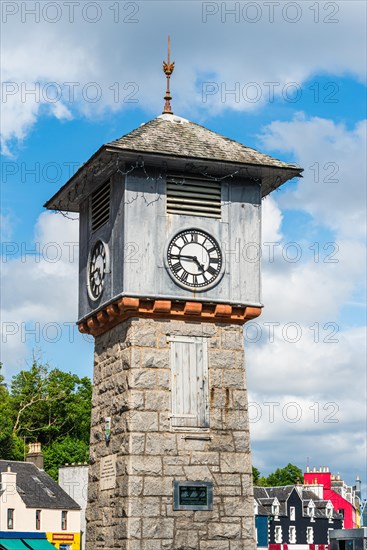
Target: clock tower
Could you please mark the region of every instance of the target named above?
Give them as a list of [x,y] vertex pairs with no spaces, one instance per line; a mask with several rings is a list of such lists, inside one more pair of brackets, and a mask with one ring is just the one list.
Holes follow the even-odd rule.
[[169,59],[164,65],[167,87],[163,114],[116,140],[102,146],[46,204],[49,209],[80,213],[79,330],[95,336],[95,357],[86,543],[86,550],[256,550],[255,540],[250,448],[242,325],[261,313],[260,278],[260,251],[261,199],[302,170],[218,134],[172,113],[169,82],[175,65]]

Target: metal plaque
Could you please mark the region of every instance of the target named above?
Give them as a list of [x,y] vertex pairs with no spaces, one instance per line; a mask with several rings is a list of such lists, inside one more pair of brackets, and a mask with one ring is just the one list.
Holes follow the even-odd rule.
[[185,481],[174,481],[174,510],[212,510],[213,498],[213,486],[211,482]]

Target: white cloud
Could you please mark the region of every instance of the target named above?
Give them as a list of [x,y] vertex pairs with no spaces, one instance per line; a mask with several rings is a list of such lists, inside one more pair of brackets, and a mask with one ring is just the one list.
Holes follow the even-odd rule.
[[[12,138],[23,139],[44,111],[41,106],[55,116],[67,118],[80,113],[95,118],[107,109],[116,110],[137,105],[128,102],[134,99],[150,115],[160,112],[163,105],[164,78],[160,68],[162,59],[166,56],[166,28],[170,29],[172,37],[172,57],[177,62],[172,83],[175,110],[180,113],[203,117],[203,113],[221,112],[227,107],[242,111],[259,109],[263,102],[270,102],[269,89],[274,86],[274,93],[283,97],[291,82],[301,88],[305,80],[316,74],[350,75],[362,81],[365,74],[365,3],[353,0],[336,4],[339,13],[333,14],[333,3],[317,15],[314,2],[297,3],[300,13],[280,5],[275,7],[273,21],[268,6],[256,2],[259,13],[246,12],[242,3],[233,1],[233,7],[241,11],[236,15],[230,15],[228,3],[183,2],[137,2],[124,6],[107,1],[99,3],[100,14],[84,10],[81,2],[72,14],[68,3],[58,1],[59,15],[50,8],[44,11],[41,2],[39,20],[35,23],[35,16],[26,13],[26,3],[20,3],[15,14],[6,16],[4,25],[2,78],[4,82],[2,137],[5,148]],[[203,101],[202,82],[216,82],[217,89]],[[56,106],[51,101],[56,88],[48,85],[53,82],[61,93]],[[93,82],[101,92],[100,100],[93,102]],[[215,13],[209,15],[206,7],[213,3]],[[39,91],[34,95],[26,92],[35,88]],[[237,88],[236,94],[226,92]],[[115,12],[118,5],[121,13]]]
[[[366,350],[365,327],[357,326],[351,308],[345,320],[345,305],[354,301],[353,296],[362,292],[365,284],[365,184],[365,121],[361,122],[351,129],[329,120],[298,115],[288,122],[275,121],[264,130],[262,142],[271,152],[292,153],[305,171],[305,176],[296,186],[265,200],[263,204],[263,242],[276,243],[273,260],[269,246],[263,248],[263,299],[265,307],[261,317],[245,326],[248,382],[250,390],[250,415],[254,464],[267,473],[291,461],[304,468],[309,456],[311,465],[328,464],[335,472],[342,469],[350,477],[363,471],[366,449],[366,420],[364,403],[366,399]],[[287,237],[293,233],[287,217],[297,220],[298,211],[306,211],[311,217],[303,224],[304,236],[297,226],[295,232],[302,235],[296,244],[303,255],[295,262],[287,260]],[[339,181],[334,184],[316,181],[309,167],[318,162],[321,169],[329,161],[337,161]],[[295,422],[291,421],[298,411],[300,418]],[[323,249],[326,240],[334,245]],[[289,250],[291,258],[297,250],[293,248]],[[314,244],[317,240],[319,255]]]
[[272,196],[268,196],[262,203],[262,243],[272,242],[273,243],[282,241],[281,224],[283,219],[283,215],[278,205]]
[[[280,94],[291,81],[302,87],[305,81],[317,74],[349,75],[362,82],[365,75],[365,2],[336,2],[339,14],[320,6],[319,22],[315,21],[316,2],[297,2],[303,9],[298,23],[287,22],[281,7],[274,12],[275,22],[269,23],[268,8],[257,2],[262,9],[259,23],[248,23],[241,12],[237,24],[234,16],[220,11],[229,7],[229,3],[212,3],[219,11],[203,22],[203,2],[140,2],[136,15],[127,9],[120,11],[118,23],[112,22],[115,14],[110,8],[124,3],[101,2],[102,16],[98,23],[89,23],[81,17],[82,3],[77,6],[74,21],[69,21],[67,2],[59,2],[63,15],[58,23],[48,23],[43,16],[37,25],[30,15],[23,24],[20,13],[10,16],[4,26],[2,80],[15,85],[2,104],[2,139],[7,154],[14,140],[23,140],[44,113],[65,120],[80,116],[99,117],[106,110],[141,107],[149,118],[161,112],[165,85],[160,63],[166,55],[166,28],[170,28],[172,39],[172,56],[176,63],[172,84],[174,110],[191,119],[206,117],[230,108],[240,111],[260,109],[263,101],[269,101],[267,82],[277,83],[275,93]],[[365,181],[365,125],[362,121],[353,128],[325,119],[298,114],[292,121],[275,121],[264,130],[261,144],[273,152],[291,153],[305,170],[304,177],[293,190],[267,198],[263,204],[263,242],[278,243],[274,262],[263,261],[263,286],[264,314],[258,321],[263,337],[255,344],[246,344],[250,400],[263,405],[263,420],[251,424],[255,466],[274,469],[276,460],[304,465],[307,456],[331,466],[330,457],[351,472],[361,461],[365,428],[361,403],[365,373],[362,328],[347,328],[341,316],[342,305],[352,300],[363,276]],[[64,243],[78,242],[77,223],[45,212],[38,218],[34,238],[40,248],[40,257],[10,258],[1,265],[4,279],[2,321],[15,324],[60,322],[77,317],[77,259],[70,261],[73,247]],[[285,225],[288,210],[302,210],[312,217],[306,229],[316,234],[321,246],[321,229],[326,226],[337,246],[337,263],[327,263],[314,261],[307,235],[298,244],[306,254],[297,263],[287,262],[281,254],[287,244]],[[14,365],[25,358],[28,351],[20,330],[13,336],[8,335],[3,360]],[[275,415],[291,402],[298,402],[302,411],[302,419],[294,424],[282,416],[269,423],[265,402],[279,402]],[[337,423],[315,422],[315,403],[319,403],[322,421],[330,411],[322,408],[329,402],[338,403]],[[259,102],[247,101],[243,94],[252,81],[259,86],[262,94]],[[215,82],[218,90],[203,103],[201,86],[206,81]],[[289,341],[297,327],[290,328],[284,337],[283,328],[290,322],[298,323],[302,338],[294,344]],[[269,342],[263,322],[275,322],[273,343]],[[89,99],[98,88],[103,93],[96,103]],[[139,104],[128,103],[128,95],[135,91]],[[56,103],[49,99],[55,91],[62,92]],[[240,96],[224,93],[232,89],[240,89]],[[337,333],[332,337],[333,325],[325,326],[328,322],[337,324]],[[325,22],[327,16],[338,19],[337,23]],[[339,342],[323,342],[329,336]],[[314,341],[318,326],[320,342]],[[20,11],[28,3],[18,3]]]
[[277,465],[282,466],[292,461],[303,469],[306,465],[306,457],[312,456],[312,465],[329,465],[335,472],[341,469],[349,475],[355,475],[363,471],[366,453],[366,429],[365,400],[366,376],[365,359],[366,353],[365,330],[361,328],[340,332],[334,335],[336,342],[327,344],[322,342],[323,332],[319,343],[314,341],[313,334],[306,326],[302,326],[302,336],[298,343],[292,343],[282,338],[281,331],[275,331],[274,343],[267,341],[261,344],[247,345],[248,384],[251,389],[249,397],[250,430],[254,452],[254,464],[265,472],[273,471]]
[[336,231],[338,238],[364,238],[366,231],[366,213],[365,209],[366,199],[366,161],[365,157],[366,147],[366,121],[360,121],[353,129],[349,129],[343,124],[338,124],[330,120],[314,117],[309,118],[301,112],[288,122],[275,121],[265,128],[261,141],[268,149],[284,152],[291,152],[304,169],[304,179],[299,181],[294,191],[288,191],[279,203],[282,208],[302,209],[311,214],[319,224],[324,224],[331,229]]
[[[45,212],[40,215],[36,224],[34,240],[28,244],[14,242],[15,247],[7,246],[3,251],[1,275],[2,298],[1,323],[2,361],[13,368],[18,364],[25,360],[29,351],[27,345],[31,341],[37,344],[54,337],[52,333],[60,326],[65,332],[68,328],[64,321],[76,319],[77,313],[78,249],[78,222],[69,220],[61,216]],[[28,253],[33,248],[37,254]],[[58,324],[52,327],[52,323]]]
[[[292,121],[286,122],[275,121],[266,128],[262,136],[263,144],[269,149],[294,154],[301,165],[306,167],[304,179],[299,181],[296,186],[263,202],[263,218],[264,222],[263,243],[271,243],[263,247],[263,282],[264,320],[285,323],[292,321],[310,325],[314,323],[340,322],[341,307],[364,289],[366,265],[365,258],[366,186],[360,183],[365,180],[365,121],[350,130],[329,120],[318,118],[308,118],[304,115],[297,115]],[[313,217],[304,225],[304,235],[297,242],[289,241],[284,237],[282,223],[287,211],[305,211]],[[333,159],[337,160],[338,182],[334,184],[315,181],[314,173],[308,168],[316,163],[321,167]],[[325,239],[323,228],[328,231]],[[281,208],[285,209],[282,215]]]

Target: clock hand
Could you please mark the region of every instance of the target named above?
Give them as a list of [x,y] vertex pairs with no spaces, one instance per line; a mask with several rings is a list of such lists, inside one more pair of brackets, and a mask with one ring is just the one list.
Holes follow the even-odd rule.
[[181,259],[188,259],[195,260],[196,258],[195,256],[185,255],[179,255],[178,258]]
[[98,273],[98,276],[101,281],[101,271],[99,267],[96,267],[95,270],[94,270],[92,275],[95,280],[96,276],[95,278],[96,273]]
[[185,258],[188,259],[193,260],[204,272],[205,268],[204,265],[200,263],[196,256],[184,255],[180,255],[180,258],[185,259]]

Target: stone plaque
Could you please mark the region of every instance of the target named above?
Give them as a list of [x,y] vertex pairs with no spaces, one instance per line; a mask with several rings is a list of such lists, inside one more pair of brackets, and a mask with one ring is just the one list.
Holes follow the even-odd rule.
[[115,453],[114,455],[110,455],[102,458],[100,465],[100,490],[114,489],[116,486],[116,462],[117,456]]
[[174,510],[212,510],[213,496],[213,486],[211,482],[174,481]]

